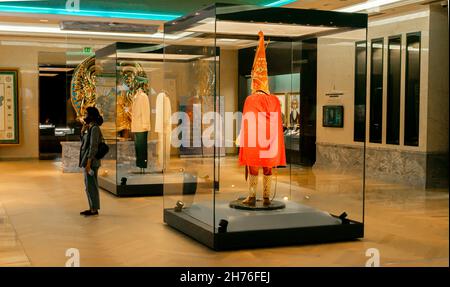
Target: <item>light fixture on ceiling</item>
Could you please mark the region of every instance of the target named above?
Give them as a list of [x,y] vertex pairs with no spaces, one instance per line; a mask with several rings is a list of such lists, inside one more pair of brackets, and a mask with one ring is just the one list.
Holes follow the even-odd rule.
[[274,2],[273,2],[263,5],[266,7],[278,7],[286,5],[297,1],[295,0],[279,0]]
[[41,72],[69,72],[73,70],[73,68],[69,68],[53,67],[40,67],[39,70]]
[[59,75],[56,73],[39,73],[39,76],[42,77],[54,77]]
[[42,2],[46,1],[45,2],[49,0],[0,0],[0,4],[2,2]]
[[153,12],[145,13],[124,12],[110,11],[81,10],[75,11],[59,8],[40,7],[20,6],[16,6],[4,4],[5,5],[0,5],[0,12],[22,13],[43,14],[58,15],[81,16],[108,18],[138,19],[143,20],[153,20],[170,21],[182,16],[183,15],[173,14],[151,13]]
[[66,61],[66,65],[69,66],[77,66],[83,62],[85,60],[83,59],[81,60],[70,60]]
[[124,23],[108,22],[88,21],[61,21],[60,26],[61,30],[68,31],[83,31],[102,32],[111,33],[109,32],[120,33],[140,33],[153,34],[158,32],[159,25],[142,24]]
[[349,6],[337,9],[334,11],[341,12],[359,12],[378,8],[385,5],[391,4],[402,1],[404,0],[369,0],[369,1],[362,3]]
[[236,42],[239,40],[237,39],[221,38],[217,38],[219,39],[215,39],[219,42]]
[[222,21],[222,20],[215,23],[209,23],[196,26],[189,28],[189,32],[208,33],[216,28],[216,33],[221,34],[234,35],[236,34],[254,36],[260,31],[264,31],[264,34],[268,37],[273,36],[282,37],[280,36],[289,37],[298,37],[321,32],[330,31],[336,29],[335,27],[306,26],[298,25],[292,25],[276,24],[272,23],[268,24],[260,23],[248,23],[229,21]]
[[429,17],[429,11],[422,11],[420,12],[397,16],[396,17],[384,18],[377,20],[373,20],[368,23],[368,26],[371,27],[377,26],[384,25],[406,21],[413,20],[426,17]]
[[204,55],[200,55],[178,54],[170,54],[148,53],[136,53],[120,52],[118,53],[117,54],[117,58],[122,59],[134,59],[155,60],[192,60],[198,58],[200,58]]
[[[27,33],[53,34],[58,35],[65,36],[69,35],[84,36],[96,36],[116,38],[116,37],[133,38],[161,39],[165,38],[164,37],[163,33],[158,32],[153,34],[127,33],[105,32],[81,31],[69,31],[63,30],[57,25],[41,25],[39,26],[31,25],[13,24],[5,23],[0,23],[0,32]],[[191,32],[183,32],[178,34],[165,36],[167,39],[174,40],[182,38],[192,34]]]

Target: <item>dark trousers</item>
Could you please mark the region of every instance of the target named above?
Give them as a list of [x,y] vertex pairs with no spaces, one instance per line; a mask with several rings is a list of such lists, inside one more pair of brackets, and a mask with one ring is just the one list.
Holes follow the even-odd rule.
[[134,133],[135,137],[135,142],[136,162],[136,166],[140,168],[147,168],[148,155],[147,146],[147,142],[148,132],[136,132],[138,133]]
[[99,167],[93,167],[92,170],[94,171],[94,175],[92,176],[87,173],[85,169],[83,169],[84,178],[85,184],[85,189],[87,196],[89,204],[91,210],[96,210],[100,209],[100,203],[99,192],[97,176],[98,176],[98,171]]

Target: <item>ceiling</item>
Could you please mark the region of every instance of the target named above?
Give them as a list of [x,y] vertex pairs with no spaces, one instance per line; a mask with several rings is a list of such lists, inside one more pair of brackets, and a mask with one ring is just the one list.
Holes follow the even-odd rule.
[[[135,14],[126,14],[128,18],[110,18],[100,14],[95,17],[85,17],[75,13],[69,14],[58,14],[58,11],[65,9],[66,0],[58,0],[23,2],[7,2],[0,0],[0,45],[15,45],[19,43],[23,45],[32,45],[36,43],[58,47],[78,46],[83,47],[88,43],[92,47],[100,47],[118,40],[126,42],[161,42],[162,24],[166,21],[159,19],[142,19],[138,17],[130,17]],[[186,14],[195,11],[211,2],[211,0],[130,0],[126,1],[110,0],[80,0],[80,9],[84,11],[95,11],[100,12],[111,11],[127,13],[146,13],[146,15],[163,15],[173,17]],[[121,35],[110,35],[66,33],[38,32],[28,33],[23,26],[30,27],[31,30],[41,28],[52,30],[59,29],[60,21],[95,21],[155,25],[159,27],[159,33],[153,37],[141,37],[135,34],[125,33]],[[328,10],[335,10],[366,2],[367,0],[253,0],[224,0],[223,2],[243,4],[272,5],[293,8]],[[369,20],[426,8],[427,3],[441,1],[427,0],[403,0],[368,11],[361,11],[369,14]],[[24,7],[41,8],[45,11],[53,11],[53,14],[17,13],[19,11],[23,11]],[[17,7],[17,12],[4,12],[9,7]],[[237,43],[224,42],[223,45],[233,45]],[[7,30],[12,26],[17,26],[15,30]],[[303,33],[303,31],[291,31],[295,33]],[[368,0],[372,2],[381,0]]]
[[358,11],[358,13],[367,13],[369,16],[369,21],[377,17],[384,17],[396,14],[425,9],[427,5],[442,2],[442,0],[300,0],[284,5],[284,7],[309,9],[328,10],[337,10],[359,4],[369,2],[388,3],[384,5],[366,10]]
[[[126,1],[110,0],[80,0],[80,10],[97,11],[104,11],[106,6],[108,11],[126,12],[135,13],[149,13],[171,14],[180,16],[198,10],[202,7],[209,5],[215,2],[210,0],[130,0]],[[44,1],[20,2],[13,1],[2,3],[5,1],[0,1],[0,6],[7,6],[39,8],[54,9],[66,9],[66,0],[42,0]],[[268,5],[280,5],[293,1],[283,0],[279,1],[275,0],[224,0],[223,2],[235,4]]]
[[284,6],[291,8],[313,9],[326,10],[333,10],[352,5],[357,4],[368,1],[366,0],[300,0],[286,5]]
[[[55,15],[58,17],[68,16],[72,18],[82,16],[88,16],[109,19],[114,18],[114,21],[121,21],[120,18],[130,21],[139,20],[149,21],[153,20],[158,21],[165,21],[172,20],[183,15],[194,12],[215,2],[212,0],[132,0],[125,1],[111,0],[80,0],[79,12],[68,11],[66,8],[66,0],[11,1],[5,0],[0,0],[0,16],[8,17],[11,13],[18,14],[25,17],[25,14]],[[336,10],[345,7],[366,2],[377,2],[387,4],[382,6],[381,10],[387,10],[402,7],[416,7],[422,4],[432,2],[441,2],[441,0],[226,0],[220,1],[216,1],[234,4],[244,4],[264,6],[280,6],[292,8],[314,9],[327,10]],[[374,11],[361,11],[373,14]]]

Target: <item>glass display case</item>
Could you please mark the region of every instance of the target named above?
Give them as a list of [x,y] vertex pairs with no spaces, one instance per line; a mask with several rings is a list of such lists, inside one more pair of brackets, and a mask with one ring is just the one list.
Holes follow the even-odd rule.
[[163,195],[163,159],[162,134],[164,122],[160,121],[165,117],[162,110],[163,88],[163,53],[162,46],[154,44],[126,43],[119,42],[96,51],[95,56],[95,104],[105,119],[101,129],[106,142],[110,146],[110,151],[102,161],[98,179],[100,187],[119,196],[154,195]]
[[[357,239],[364,236],[364,166],[365,142],[353,142],[355,42],[366,41],[367,15],[324,11],[215,4],[194,13],[166,23],[164,27],[164,91],[172,110],[171,125],[165,127],[163,143],[171,153],[164,156],[164,221],[169,225],[215,250],[246,248]],[[277,119],[278,131],[274,133],[278,144],[271,156],[279,158],[287,157],[287,161],[262,161],[263,153],[252,161],[244,161],[246,144],[242,140],[255,129],[259,131],[261,126],[277,129],[271,119]],[[342,105],[346,114],[341,128],[322,126],[322,108],[328,105]],[[346,162],[333,162],[333,147],[337,144],[356,150]],[[255,127],[247,114],[258,109],[265,114]],[[253,81],[268,82],[268,88],[253,90]],[[298,154],[300,161],[289,160]],[[272,133],[268,139],[269,149],[272,142]],[[265,56],[267,63],[267,70],[263,60]]]

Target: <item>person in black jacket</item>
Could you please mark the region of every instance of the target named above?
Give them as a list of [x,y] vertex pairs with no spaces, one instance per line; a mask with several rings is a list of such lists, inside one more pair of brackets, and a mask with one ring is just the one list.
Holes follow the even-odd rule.
[[102,136],[100,127],[104,121],[97,108],[93,107],[88,107],[86,110],[87,115],[83,122],[85,122],[81,133],[81,143],[79,163],[79,167],[83,168],[84,181],[85,185],[85,189],[88,199],[90,209],[80,212],[81,215],[89,216],[98,215],[98,211],[100,208],[100,203],[98,183],[98,170],[101,164],[101,161],[95,157],[97,153],[99,144],[102,142]]

